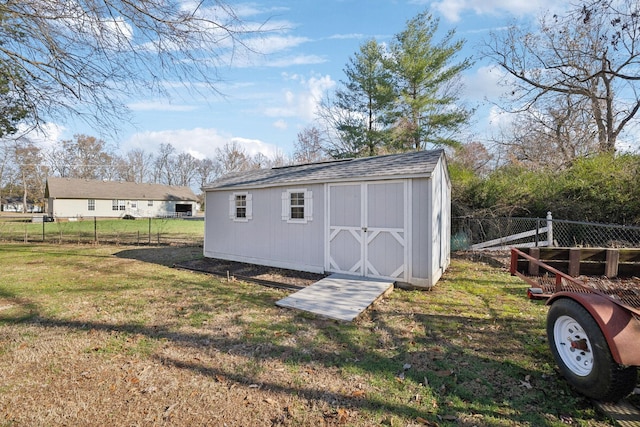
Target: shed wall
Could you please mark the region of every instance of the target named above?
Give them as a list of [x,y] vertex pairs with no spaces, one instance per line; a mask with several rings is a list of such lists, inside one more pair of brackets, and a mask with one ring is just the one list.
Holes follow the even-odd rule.
[[440,278],[450,263],[450,235],[451,189],[445,163],[441,158],[432,175],[431,186],[432,201],[430,226],[432,227],[431,244],[431,286],[433,286]]
[[411,221],[411,273],[410,283],[417,285],[427,286],[431,286],[430,278],[431,256],[430,246],[432,229],[430,225],[430,212],[431,206],[430,201],[432,188],[430,179],[425,178],[420,179],[413,179],[411,187],[411,202],[412,206]]
[[300,189],[300,186],[267,188],[250,190],[252,205],[251,219],[244,221],[232,220],[229,215],[229,197],[234,191],[207,191],[206,196],[205,233],[204,256],[209,257],[314,272],[324,272],[324,185],[318,184],[303,186],[308,191],[312,191],[313,211],[312,219],[304,223],[292,223],[282,219],[282,193],[292,188]]

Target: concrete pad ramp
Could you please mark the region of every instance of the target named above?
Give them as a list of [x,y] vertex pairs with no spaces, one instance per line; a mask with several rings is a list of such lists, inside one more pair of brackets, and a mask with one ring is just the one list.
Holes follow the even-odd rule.
[[277,306],[296,309],[314,313],[320,316],[343,321],[352,321],[361,313],[374,303],[377,299],[393,290],[393,281],[375,279],[363,277],[333,274],[291,295],[276,302]]

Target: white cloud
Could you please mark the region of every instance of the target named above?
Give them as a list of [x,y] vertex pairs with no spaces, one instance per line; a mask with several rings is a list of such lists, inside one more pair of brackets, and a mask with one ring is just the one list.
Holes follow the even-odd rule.
[[298,83],[298,87],[293,90],[289,88],[282,93],[283,101],[282,105],[265,109],[264,113],[268,116],[273,117],[296,117],[308,121],[313,120],[318,107],[325,93],[336,85],[336,82],[328,75],[306,78],[302,75],[296,74],[291,75],[284,73],[282,79]]
[[288,124],[285,120],[282,119],[275,121],[273,124],[274,127],[281,130],[285,130],[288,128]]
[[197,107],[192,105],[180,105],[172,104],[166,101],[157,100],[155,101],[143,101],[139,102],[131,103],[127,105],[130,110],[135,111],[155,111],[176,112],[194,111]]
[[254,38],[246,43],[246,44],[250,49],[262,54],[266,55],[297,47],[302,44],[310,41],[310,39],[303,37],[290,36],[272,35],[273,36],[259,37]]
[[274,67],[285,68],[294,65],[310,65],[319,64],[327,62],[326,58],[316,55],[296,55],[294,56],[284,57],[276,59],[271,60],[267,59],[263,65],[270,67]]
[[505,73],[497,66],[483,66],[476,69],[474,73],[463,76],[465,98],[473,101],[496,100],[504,93],[505,89],[501,84],[507,77]]
[[18,131],[11,138],[19,138],[23,137],[27,139],[42,148],[49,148],[65,137],[65,127],[59,124],[48,122],[43,124],[38,128],[34,129],[23,124],[18,124]]
[[[558,6],[558,2],[553,0],[442,0],[431,3],[431,7],[444,16],[447,20],[457,22],[465,12],[471,11],[478,15],[496,15],[506,13],[512,14],[518,16],[534,13],[550,8]],[[422,4],[427,4],[431,2],[420,0],[413,3]]]
[[178,129],[159,131],[147,131],[137,133],[130,137],[128,141],[121,146],[128,150],[136,148],[140,148],[151,153],[157,153],[160,144],[171,144],[179,152],[186,152],[199,159],[215,157],[216,148],[221,148],[227,143],[237,142],[250,155],[261,153],[270,158],[274,157],[278,150],[276,146],[254,139],[249,139],[220,133],[217,129],[209,128],[196,128],[192,129]]

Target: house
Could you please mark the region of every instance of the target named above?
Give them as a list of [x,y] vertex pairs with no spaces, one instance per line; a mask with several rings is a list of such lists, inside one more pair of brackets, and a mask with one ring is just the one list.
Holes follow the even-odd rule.
[[47,200],[47,215],[56,218],[89,217],[115,217],[119,218],[128,215],[132,217],[188,216],[197,212],[197,197],[189,187],[141,183],[77,179],[56,177],[48,177],[44,196]]
[[443,149],[273,168],[227,175],[204,187],[206,204],[205,221],[204,256],[208,257],[318,273],[334,272],[376,278],[392,279],[397,282],[427,288],[435,284],[450,263],[450,209],[451,187]]
[[[4,212],[21,213],[25,212],[24,205],[22,197],[16,198],[7,198],[4,203],[0,204],[0,212]],[[32,203],[28,202],[27,205],[26,212],[31,213],[35,213],[42,212],[42,206]]]

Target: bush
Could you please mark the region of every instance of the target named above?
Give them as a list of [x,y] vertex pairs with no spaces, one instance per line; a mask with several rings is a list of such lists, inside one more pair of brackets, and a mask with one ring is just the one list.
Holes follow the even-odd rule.
[[640,156],[629,154],[617,155],[603,154],[594,157],[579,159],[569,168],[563,171],[545,170],[532,171],[516,165],[509,165],[495,170],[485,178],[475,177],[457,170],[452,170],[452,211],[454,216],[500,216],[545,217],[547,211],[552,211],[555,218],[562,219],[633,225],[640,225],[640,186],[638,185],[640,173]]

